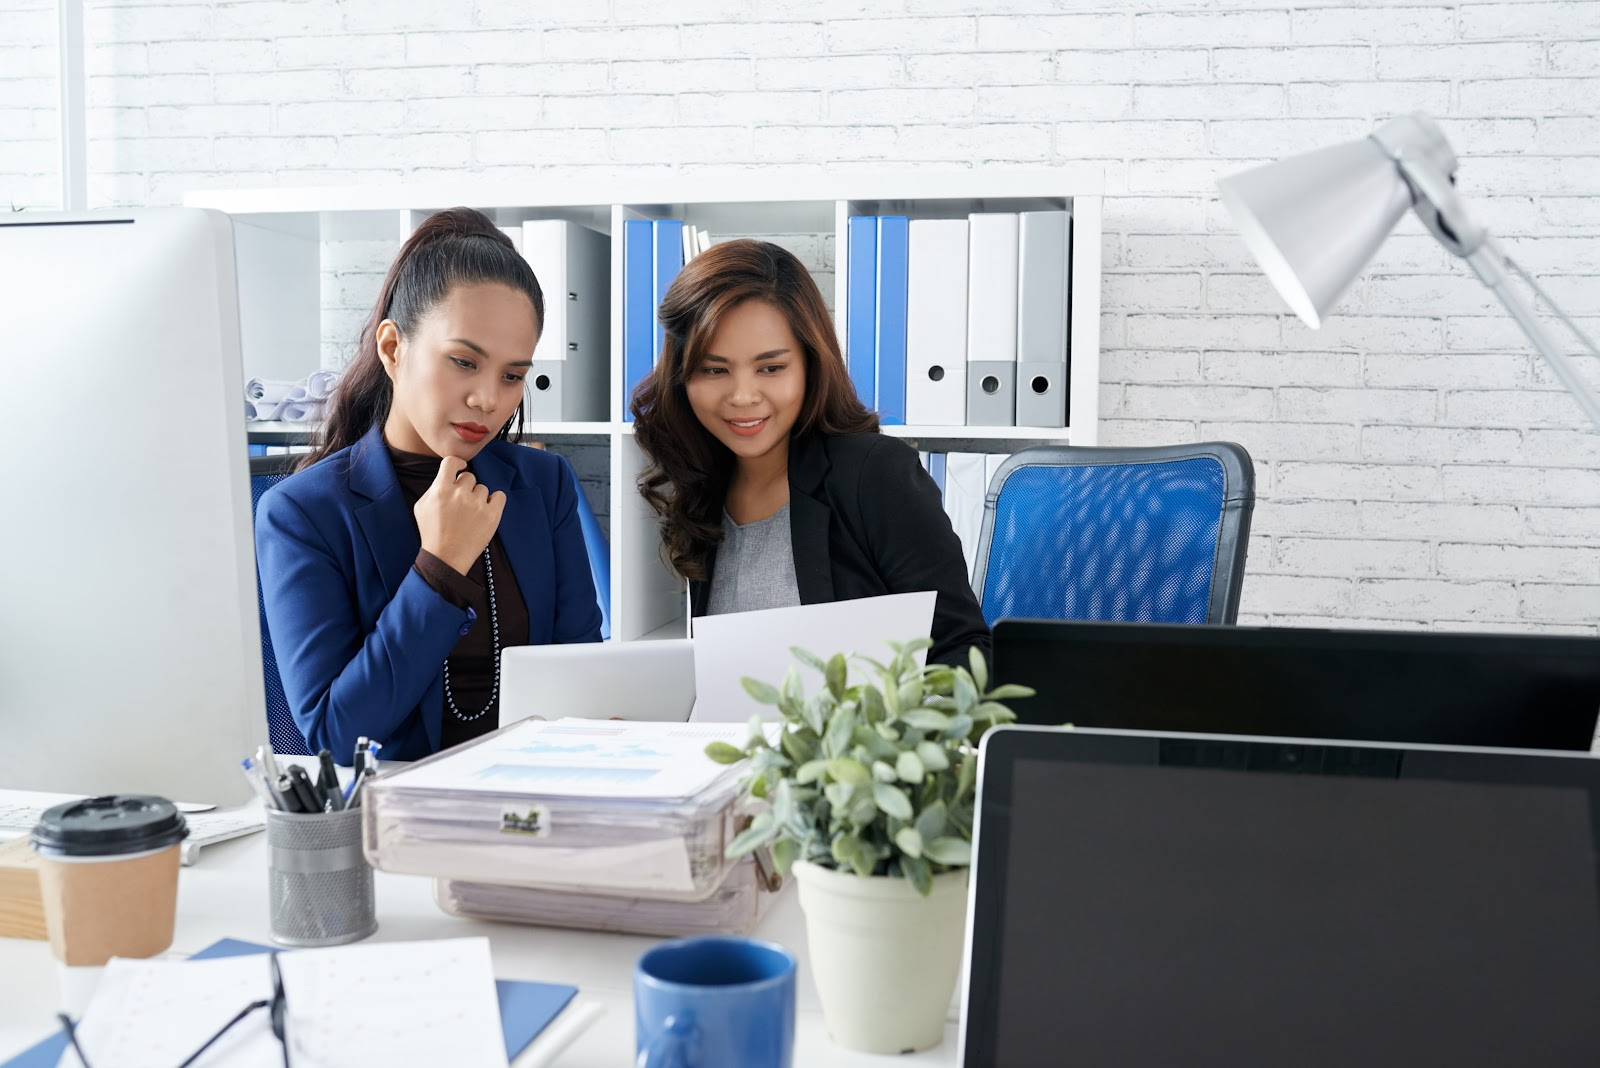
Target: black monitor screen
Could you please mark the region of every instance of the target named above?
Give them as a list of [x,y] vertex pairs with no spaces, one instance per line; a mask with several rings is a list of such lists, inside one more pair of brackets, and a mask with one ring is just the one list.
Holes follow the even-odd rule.
[[1592,637],[1011,621],[999,621],[994,630],[994,676],[1001,681],[1032,685],[1039,696],[1007,703],[1023,723],[1088,727],[1545,749],[1589,749],[1600,710],[1600,640]]
[[[1600,1056],[1600,904],[1591,786],[1470,780],[1407,765],[1408,753],[1391,767],[1326,769],[1322,775],[1182,758],[1181,765],[1016,758],[1005,785],[1010,802],[985,803],[980,839],[980,893],[967,1064],[1030,1065],[1593,1065]],[[1295,764],[1323,748],[1296,746]]]

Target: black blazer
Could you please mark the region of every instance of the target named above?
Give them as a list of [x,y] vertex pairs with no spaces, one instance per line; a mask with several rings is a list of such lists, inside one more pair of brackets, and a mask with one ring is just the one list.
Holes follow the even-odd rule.
[[[811,435],[791,442],[788,469],[791,529],[797,587],[802,604],[826,603],[887,594],[933,591],[937,594],[928,661],[966,666],[969,647],[975,646],[989,659],[992,639],[970,584],[961,545],[942,506],[939,488],[920,464],[917,452],[904,442],[875,432],[840,436]],[[715,549],[707,560],[707,581],[690,583],[691,608],[695,617],[705,615],[715,563]],[[887,651],[861,651],[867,655],[887,655]]]

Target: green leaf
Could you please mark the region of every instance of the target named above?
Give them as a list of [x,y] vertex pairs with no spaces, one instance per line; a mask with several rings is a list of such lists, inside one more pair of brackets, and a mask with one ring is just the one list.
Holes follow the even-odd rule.
[[979,692],[983,692],[987,688],[988,676],[988,670],[986,661],[982,652],[975,646],[971,646],[969,650],[970,673]]
[[947,811],[943,801],[935,801],[924,809],[915,819],[915,827],[921,839],[925,841],[941,836],[946,829]]
[[853,707],[847,704],[834,710],[822,739],[822,750],[825,756],[841,756],[848,752],[853,742],[853,734],[857,716]]
[[705,749],[705,754],[712,760],[720,764],[733,764],[745,759],[746,755],[743,751],[726,742],[716,741],[708,744]]
[[942,747],[930,741],[922,741],[916,747],[916,754],[926,771],[935,773],[949,769],[950,762],[946,752]]
[[969,794],[975,784],[977,771],[977,760],[975,755],[970,755],[960,763],[956,798],[962,798]]
[[878,809],[897,819],[911,821],[913,813],[911,803],[905,792],[898,787],[876,781],[872,787],[873,799]]
[[798,668],[791,665],[786,672],[782,687],[782,695],[786,702],[797,706],[803,699],[804,694]]
[[959,713],[971,715],[979,700],[977,691],[972,679],[964,670],[959,670],[955,673],[954,696]]
[[927,668],[924,675],[924,686],[927,693],[947,696],[952,692],[954,677],[953,669],[943,665]]
[[897,780],[896,768],[880,759],[873,762],[872,769],[874,780],[880,782],[891,783]]
[[876,730],[880,737],[889,742],[894,742],[899,741],[901,734],[895,727],[888,723],[884,722],[878,722],[874,724]]
[[837,757],[827,761],[827,772],[836,783],[843,783],[853,786],[869,782],[873,779],[870,770],[864,765],[850,757]]
[[970,843],[960,838],[946,836],[935,838],[925,843],[923,856],[936,863],[951,867],[960,867],[970,865],[971,859],[971,848]]
[[828,761],[824,759],[813,759],[800,765],[796,771],[794,777],[795,782],[802,785],[817,781],[827,769]]
[[749,792],[752,797],[759,799],[765,799],[768,793],[766,776],[763,774],[753,778],[749,787]]
[[837,701],[844,701],[847,672],[847,663],[843,654],[834,654],[828,661],[825,668],[825,676],[827,687]]
[[771,853],[774,865],[779,874],[786,876],[790,873],[793,863],[798,857],[800,849],[799,843],[789,838],[781,838],[771,844]]
[[901,860],[901,868],[903,876],[913,887],[919,895],[926,897],[931,891],[932,876],[931,867],[925,858],[912,858],[908,857]]
[[831,854],[836,863],[842,866],[853,864],[856,856],[860,850],[861,842],[855,835],[849,834],[836,836],[831,844]]
[[983,701],[977,706],[972,715],[973,722],[991,725],[997,723],[1008,723],[1015,720],[1015,714],[1004,705],[993,701]]
[[814,757],[816,747],[814,742],[808,742],[802,735],[802,731],[785,729],[780,732],[780,746],[785,755],[797,765],[806,763]]
[[814,654],[798,646],[791,646],[789,649],[791,656],[802,664],[822,674],[826,675],[826,668],[824,662]]
[[842,818],[842,811],[848,808],[855,789],[853,784],[842,782],[830,782],[824,788],[824,795],[834,810],[836,818]]
[[805,725],[810,728],[820,738],[825,729],[826,720],[825,699],[823,694],[817,694],[805,701],[801,707],[801,718]]
[[930,636],[919,636],[904,643],[896,650],[909,654],[914,654],[920,651],[931,649],[934,643]]
[[898,703],[901,708],[908,709],[921,705],[924,694],[924,687],[920,677],[915,677],[902,684],[898,690]]
[[965,714],[959,714],[951,718],[942,736],[949,740],[959,740],[965,738],[972,732],[973,726],[972,718]]
[[747,694],[759,703],[774,706],[778,705],[780,698],[779,692],[769,684],[747,676],[741,678],[741,685]]
[[897,760],[895,770],[901,780],[914,785],[920,785],[926,776],[926,769],[917,752],[906,751],[900,753]]
[[[769,813],[762,813],[749,827],[734,838],[727,847],[726,855],[730,857],[742,856],[754,851],[777,837],[780,829],[771,819]],[[762,822],[762,817],[767,817],[766,822]]]
[[948,728],[951,720],[944,714],[931,708],[913,708],[905,712],[900,718],[904,723],[920,729],[932,731],[942,731]]
[[1013,698],[1025,698],[1035,696],[1037,691],[1030,687],[1014,684],[1003,684],[983,695],[990,700],[1001,701]]
[[887,711],[881,693],[873,687],[863,687],[860,696],[860,707],[864,715],[869,722],[880,723],[887,718]]
[[923,839],[919,832],[912,826],[906,826],[896,833],[894,840],[899,849],[908,857],[917,858],[921,856],[923,845]]

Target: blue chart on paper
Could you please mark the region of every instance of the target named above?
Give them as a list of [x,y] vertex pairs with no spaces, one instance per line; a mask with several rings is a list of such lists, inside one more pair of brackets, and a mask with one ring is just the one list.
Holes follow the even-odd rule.
[[658,769],[629,769],[495,764],[478,771],[475,777],[482,781],[536,782],[543,786],[599,783],[623,785],[644,782],[659,774]]

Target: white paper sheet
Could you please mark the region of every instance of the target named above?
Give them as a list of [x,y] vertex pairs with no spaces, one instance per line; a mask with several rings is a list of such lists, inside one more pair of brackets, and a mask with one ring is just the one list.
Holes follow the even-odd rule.
[[[372,1064],[461,1064],[503,1066],[507,1063],[487,940],[482,937],[288,951],[279,954],[288,1011],[287,1026],[292,1062],[319,1065]],[[76,1033],[91,1063],[126,1068],[169,1068],[185,1059],[250,1002],[272,996],[269,956],[256,954],[200,961],[112,959]],[[196,1064],[196,1068],[279,1068],[284,1061],[266,1009],[259,1009],[228,1031]],[[80,1068],[81,1062],[70,1048],[59,1061],[63,1068]]]
[[527,720],[498,737],[467,748],[458,753],[406,771],[394,781],[397,788],[437,788],[494,793],[514,792],[549,797],[591,798],[674,799],[696,794],[729,769],[704,758],[705,745],[714,740],[741,746],[747,731],[727,725],[576,719],[552,721]]
[[[739,680],[746,675],[779,687],[793,661],[789,647],[798,646],[826,659],[834,653],[861,654],[885,663],[893,654],[886,640],[904,641],[930,636],[936,595],[929,591],[741,613],[697,617],[692,621],[695,650],[696,701],[690,722],[744,722],[754,713],[776,714],[775,710],[755,702],[744,690]],[[823,684],[816,671],[801,667],[802,680],[809,695]],[[849,682],[869,680],[870,670],[851,663]],[[918,653],[917,660],[922,664],[925,654]]]

